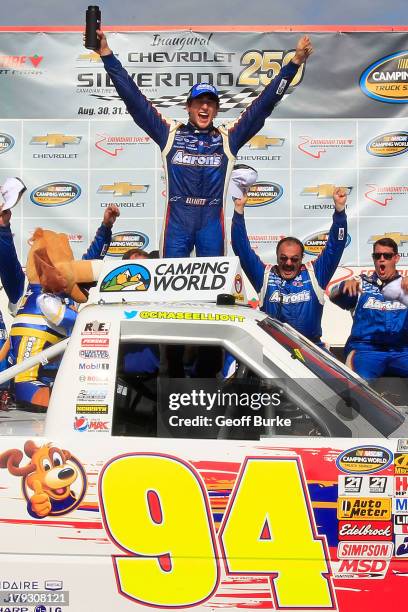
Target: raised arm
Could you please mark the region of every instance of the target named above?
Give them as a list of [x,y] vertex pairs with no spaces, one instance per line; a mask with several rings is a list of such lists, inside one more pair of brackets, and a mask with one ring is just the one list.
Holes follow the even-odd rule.
[[251,103],[234,123],[230,124],[229,131],[229,140],[231,152],[235,156],[240,148],[249,140],[261,129],[277,103],[281,100],[299,68],[313,52],[313,48],[310,40],[308,36],[304,36],[299,39],[296,48],[295,55],[289,63],[283,67],[277,76],[269,83],[255,100]]
[[234,214],[232,219],[231,234],[232,247],[235,254],[239,257],[242,268],[253,286],[258,293],[261,289],[264,281],[265,265],[256,254],[250,245],[245,224],[244,209],[246,197],[234,200],[235,207]]

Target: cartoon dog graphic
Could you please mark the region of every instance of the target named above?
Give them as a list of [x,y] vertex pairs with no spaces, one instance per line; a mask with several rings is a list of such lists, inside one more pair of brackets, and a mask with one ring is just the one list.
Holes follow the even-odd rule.
[[[27,509],[29,514],[35,518],[43,518],[49,516],[65,514],[75,509],[83,499],[86,489],[86,476],[83,468],[79,462],[72,456],[70,452],[51,445],[50,443],[39,446],[29,439],[24,446],[24,453],[31,459],[27,465],[19,467],[24,455],[20,449],[10,449],[0,455],[0,468],[7,468],[10,474],[23,477],[22,485],[24,494],[27,500]],[[70,487],[78,478],[80,474],[84,486],[77,497]]]

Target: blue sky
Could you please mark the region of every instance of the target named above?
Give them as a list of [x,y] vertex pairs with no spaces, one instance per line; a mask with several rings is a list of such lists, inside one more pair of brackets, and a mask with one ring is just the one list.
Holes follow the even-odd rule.
[[[117,3],[113,0],[96,0],[102,9],[103,23],[110,25],[160,25],[190,24],[207,25],[211,24],[228,25],[250,25],[323,24],[380,25],[408,25],[407,0],[341,0],[279,0],[208,0],[174,0],[167,2],[160,0],[121,0]],[[0,25],[79,25],[83,23],[85,11],[88,3],[80,0],[13,0],[6,10],[1,11]]]

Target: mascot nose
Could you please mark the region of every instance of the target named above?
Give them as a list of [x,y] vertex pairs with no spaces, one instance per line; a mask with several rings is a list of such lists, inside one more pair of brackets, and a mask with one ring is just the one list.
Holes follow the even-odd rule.
[[68,467],[63,469],[58,473],[58,477],[61,479],[66,479],[74,475],[75,471],[71,468]]

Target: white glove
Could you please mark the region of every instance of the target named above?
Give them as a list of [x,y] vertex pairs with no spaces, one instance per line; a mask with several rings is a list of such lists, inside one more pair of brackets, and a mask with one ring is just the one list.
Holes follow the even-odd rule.
[[403,305],[408,306],[408,294],[403,291],[401,286],[402,280],[401,276],[400,277],[383,286],[382,293],[386,300],[397,301],[401,302]]

